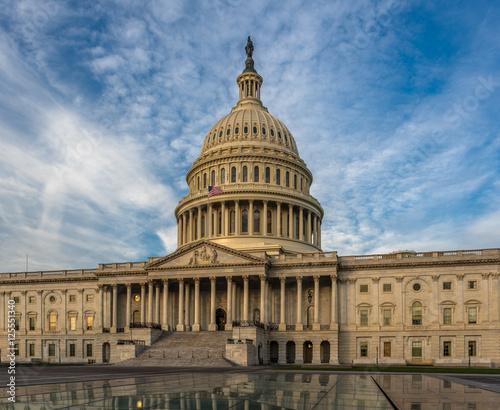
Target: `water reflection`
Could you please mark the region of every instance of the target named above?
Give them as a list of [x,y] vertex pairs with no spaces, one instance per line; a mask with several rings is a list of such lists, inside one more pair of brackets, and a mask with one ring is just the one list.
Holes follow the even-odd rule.
[[111,380],[22,387],[18,388],[16,408],[42,409],[46,408],[127,409],[209,409],[213,410],[232,409],[257,409],[261,410],[288,409],[351,409],[393,409],[392,405],[383,393],[400,409],[419,409],[498,408],[498,394],[431,376],[421,375],[356,374],[268,372],[264,373],[232,373],[203,374],[189,373]]

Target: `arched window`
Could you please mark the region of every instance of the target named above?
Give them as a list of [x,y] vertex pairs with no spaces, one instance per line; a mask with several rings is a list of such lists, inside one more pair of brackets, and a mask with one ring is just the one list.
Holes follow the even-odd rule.
[[277,169],[276,172],[276,184],[279,185],[281,184],[280,179],[280,169]]
[[194,237],[195,239],[199,239],[198,234],[198,226],[197,228],[198,215],[195,215],[193,218]]
[[205,172],[203,177],[204,179],[204,184],[203,188],[206,188],[207,186],[207,175]]
[[298,175],[294,174],[294,189],[297,189],[297,176]]
[[411,307],[412,315],[412,325],[421,325],[422,323],[422,305],[421,303],[417,301],[412,304],[412,309]]
[[222,214],[219,210],[218,215],[218,235],[221,235],[222,233],[222,217],[221,219]]
[[57,329],[57,315],[55,311],[51,311],[49,314],[49,330],[52,331],[56,331]]
[[260,309],[255,309],[253,313],[253,321],[256,322],[260,322]]
[[139,310],[135,310],[133,313],[132,322],[135,324],[139,324],[141,321],[141,314]]
[[235,232],[235,212],[233,209],[230,213],[230,234],[234,234]]
[[269,209],[267,212],[267,232],[268,234],[272,234],[272,213]]
[[265,179],[266,177],[265,181],[266,183],[270,183],[270,168],[268,167],[266,167],[265,174]]
[[197,180],[197,185],[198,191],[201,187],[200,186],[200,178],[198,175]]
[[220,177],[221,181],[220,182],[221,184],[225,184],[225,168],[222,168],[220,172]]
[[242,233],[248,233],[248,212],[246,209],[242,211]]
[[211,186],[215,186],[216,185],[215,180],[215,170],[212,170],[211,177]]
[[260,212],[259,210],[255,210],[254,213],[254,221],[253,219],[254,225],[254,232],[256,233],[260,233]]
[[236,167],[233,166],[231,169],[231,183],[236,183]]
[[259,168],[260,167],[256,166],[254,168],[254,182],[259,182]]
[[300,225],[299,217],[297,214],[294,219],[295,219],[295,231],[294,233],[295,239],[300,239],[299,236],[299,223]]
[[290,176],[289,171],[286,171],[286,175],[285,177],[286,179],[285,184],[286,182],[286,187],[289,187],[290,185]]
[[201,237],[205,237],[205,215],[202,215],[201,220]]
[[301,176],[300,183],[300,190],[303,191],[303,179]]
[[248,171],[247,166],[243,166],[243,182],[248,182]]

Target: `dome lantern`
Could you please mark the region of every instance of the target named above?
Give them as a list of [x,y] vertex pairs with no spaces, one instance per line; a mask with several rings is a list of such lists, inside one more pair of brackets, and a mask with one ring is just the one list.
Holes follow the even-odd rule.
[[241,74],[236,79],[239,89],[239,97],[238,106],[247,105],[244,103],[256,103],[262,105],[260,98],[260,91],[263,80],[261,76],[257,72],[254,67],[254,61],[252,57],[254,48],[249,35],[245,49],[247,57],[245,64],[245,68]]

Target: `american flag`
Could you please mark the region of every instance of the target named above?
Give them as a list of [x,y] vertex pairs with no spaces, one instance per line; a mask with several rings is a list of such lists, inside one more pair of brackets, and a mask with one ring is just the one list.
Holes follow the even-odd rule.
[[215,186],[209,186],[208,189],[208,196],[209,198],[216,195],[223,194],[223,190],[219,187]]

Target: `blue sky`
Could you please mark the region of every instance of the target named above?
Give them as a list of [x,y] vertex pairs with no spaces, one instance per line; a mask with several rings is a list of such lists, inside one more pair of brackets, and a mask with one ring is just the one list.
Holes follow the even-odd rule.
[[252,35],[256,68],[263,77],[262,100],[271,113],[283,121],[294,135],[301,156],[315,177],[311,190],[325,210],[322,228],[323,251],[337,250],[341,255],[380,253],[401,249],[420,251],[491,248],[500,246],[500,31],[500,6],[490,1],[272,1],[217,0],[195,1],[11,1],[0,3],[0,271],[23,271],[28,253],[31,270],[88,268],[107,262],[135,261],[170,253],[176,249],[175,205],[188,191],[184,175],[199,154],[204,137],[214,123],[235,105],[238,95],[235,79],[244,67],[246,36]]

